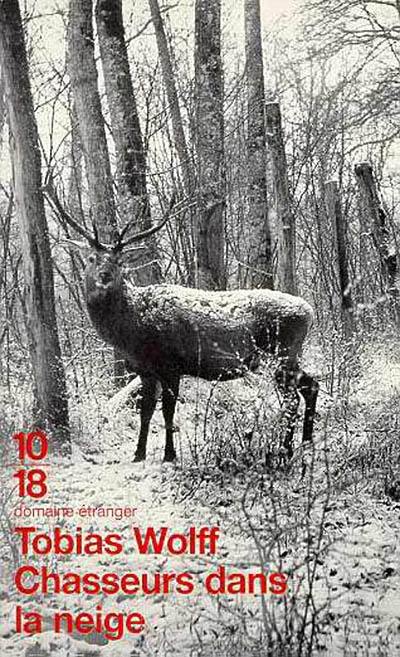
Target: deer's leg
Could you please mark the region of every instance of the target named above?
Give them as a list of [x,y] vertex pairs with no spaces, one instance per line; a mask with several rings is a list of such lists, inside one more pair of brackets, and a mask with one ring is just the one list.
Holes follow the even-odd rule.
[[150,377],[141,377],[142,383],[140,405],[140,419],[141,419],[138,443],[134,459],[135,462],[145,460],[146,456],[146,448],[150,422],[156,405],[156,401],[157,379]]
[[282,364],[277,370],[275,374],[275,378],[279,389],[282,395],[282,402],[283,412],[282,421],[283,445],[287,452],[289,458],[293,457],[293,437],[296,421],[299,403],[300,399],[297,390],[297,377],[298,371],[296,366],[292,366],[288,364]]
[[302,370],[299,370],[297,377],[297,385],[298,389],[305,401],[305,408],[303,430],[303,442],[311,441],[312,439],[313,427],[315,415],[317,398],[319,389],[319,384],[314,378]]
[[166,439],[164,461],[167,462],[175,461],[176,455],[173,440],[173,422],[175,409],[179,391],[180,377],[176,376],[162,382],[162,407],[166,431]]

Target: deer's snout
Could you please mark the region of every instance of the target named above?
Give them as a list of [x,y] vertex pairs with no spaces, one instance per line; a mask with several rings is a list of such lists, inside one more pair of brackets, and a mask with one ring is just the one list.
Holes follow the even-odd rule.
[[107,271],[100,271],[98,275],[98,279],[101,284],[105,284],[109,283],[112,279],[111,273]]

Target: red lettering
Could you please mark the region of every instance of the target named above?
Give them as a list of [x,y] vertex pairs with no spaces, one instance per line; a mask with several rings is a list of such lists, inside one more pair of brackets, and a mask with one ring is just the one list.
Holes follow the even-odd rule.
[[194,584],[192,580],[192,574],[187,572],[177,574],[176,579],[176,585],[177,583],[176,589],[177,593],[184,594],[191,594],[194,590]]
[[91,614],[82,612],[76,618],[75,624],[77,632],[83,634],[88,634],[92,632],[93,628],[93,617]]
[[102,592],[107,595],[111,595],[119,592],[119,585],[118,576],[116,573],[106,573],[102,578]]
[[82,578],[82,591],[87,594],[91,595],[98,594],[100,591],[99,577],[97,573],[93,573],[85,573]]
[[271,594],[281,595],[287,593],[287,576],[283,573],[272,573],[269,578],[270,587],[269,587]]
[[36,532],[36,527],[15,527],[14,530],[16,533],[21,534],[21,551],[24,556],[28,555],[29,549],[29,535]]
[[22,566],[16,570],[14,579],[15,585],[18,591],[26,595],[31,595],[37,592],[39,587],[39,583],[35,582],[29,586],[23,583],[23,579],[25,575],[38,576],[39,574],[38,570],[32,566]]
[[142,614],[138,613],[132,613],[127,616],[126,621],[126,627],[128,631],[133,634],[138,634],[143,631],[145,623],[145,619]]
[[124,593],[129,594],[134,594],[138,592],[140,586],[140,582],[138,576],[134,573],[127,573],[121,577],[121,589]]
[[140,554],[147,554],[150,552],[157,554],[161,553],[163,549],[168,528],[163,526],[159,532],[160,536],[158,537],[153,527],[147,528],[143,538],[141,530],[137,527],[133,527],[134,537]]

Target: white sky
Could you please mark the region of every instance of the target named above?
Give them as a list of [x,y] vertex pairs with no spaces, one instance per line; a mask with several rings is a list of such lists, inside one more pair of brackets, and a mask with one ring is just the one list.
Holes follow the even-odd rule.
[[261,4],[261,13],[263,24],[267,25],[278,18],[283,14],[287,15],[289,17],[293,12],[299,5],[299,0],[260,0]]

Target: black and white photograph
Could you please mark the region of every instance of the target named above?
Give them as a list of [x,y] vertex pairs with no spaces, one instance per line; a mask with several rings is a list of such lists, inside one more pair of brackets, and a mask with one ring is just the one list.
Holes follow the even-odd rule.
[[0,656],[10,657],[400,657],[400,0],[0,0]]

